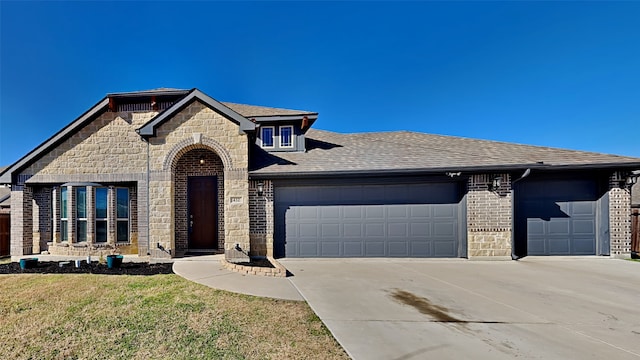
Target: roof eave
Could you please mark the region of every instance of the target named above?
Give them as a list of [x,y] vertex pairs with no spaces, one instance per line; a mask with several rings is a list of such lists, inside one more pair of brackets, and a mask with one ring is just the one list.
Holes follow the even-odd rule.
[[98,116],[107,110],[109,101],[107,96],[105,97],[75,120],[31,151],[0,173],[0,184],[11,184],[12,180],[12,174],[17,171],[19,171],[27,166],[40,155],[44,152],[63,141],[69,136],[78,128],[82,126],[87,122]]
[[515,164],[487,166],[469,166],[426,168],[385,169],[367,170],[351,170],[292,172],[261,172],[258,170],[250,171],[248,176],[252,179],[272,179],[295,178],[310,178],[342,176],[343,177],[368,175],[375,176],[404,175],[418,175],[441,174],[448,172],[474,173],[483,172],[522,171],[527,169],[543,171],[568,170],[596,170],[617,169],[630,170],[640,168],[640,162],[633,163],[612,163],[590,164],[560,165],[548,165],[536,163],[524,164]]

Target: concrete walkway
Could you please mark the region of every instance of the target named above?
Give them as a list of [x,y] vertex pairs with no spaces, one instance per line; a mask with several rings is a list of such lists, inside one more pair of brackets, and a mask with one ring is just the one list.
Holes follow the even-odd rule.
[[250,295],[272,298],[289,300],[304,301],[304,299],[292,283],[287,278],[283,278],[249,275],[245,275],[228,270],[223,267],[220,261],[224,255],[210,255],[206,256],[201,256],[176,259],[173,266],[173,271],[180,276],[191,281],[217,289]]

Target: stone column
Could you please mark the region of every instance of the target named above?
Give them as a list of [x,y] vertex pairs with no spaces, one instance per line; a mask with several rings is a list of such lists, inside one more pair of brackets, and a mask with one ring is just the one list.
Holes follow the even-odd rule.
[[33,197],[32,189],[25,185],[22,190],[12,190],[11,195],[11,239],[10,252],[11,256],[19,256],[31,254],[33,241],[32,237],[33,233],[32,201]]
[[610,257],[625,258],[630,257],[631,245],[631,198],[630,189],[623,184],[626,180],[626,172],[616,172],[609,177],[609,219],[604,219],[609,221],[610,231]]
[[[509,174],[476,174],[470,176],[468,184],[467,203],[467,251],[468,257],[486,257],[511,259],[512,247],[512,204],[511,179]],[[501,178],[501,184],[498,189],[490,190],[489,186],[497,175]]]

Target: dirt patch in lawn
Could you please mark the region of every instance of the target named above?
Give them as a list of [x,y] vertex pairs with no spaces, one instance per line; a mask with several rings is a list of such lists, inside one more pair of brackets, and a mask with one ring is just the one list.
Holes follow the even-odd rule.
[[173,274],[172,263],[124,263],[118,267],[110,268],[105,264],[101,264],[97,262],[93,262],[88,265],[84,260],[79,267],[75,267],[75,262],[71,261],[65,262],[38,262],[33,268],[21,269],[20,264],[16,262],[5,264],[0,264],[0,274],[14,274],[31,273],[54,274],[92,274],[115,275],[144,275]]

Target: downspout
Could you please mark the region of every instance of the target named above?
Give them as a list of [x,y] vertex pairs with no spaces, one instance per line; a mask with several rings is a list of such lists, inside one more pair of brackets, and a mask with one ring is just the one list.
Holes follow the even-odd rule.
[[512,260],[518,260],[519,258],[515,253],[515,197],[514,184],[517,182],[522,180],[530,175],[532,169],[527,168],[521,177],[511,182],[512,207],[512,222],[511,226],[512,232],[511,230],[512,255],[511,253]]

